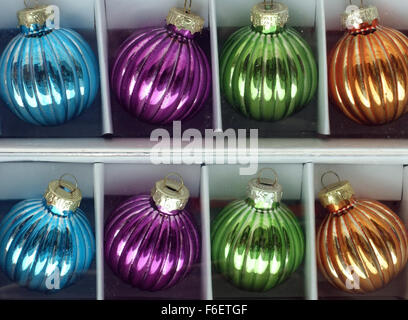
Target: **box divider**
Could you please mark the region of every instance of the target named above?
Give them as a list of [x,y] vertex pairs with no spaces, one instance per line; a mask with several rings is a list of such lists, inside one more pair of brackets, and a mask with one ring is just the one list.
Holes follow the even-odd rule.
[[[403,221],[406,227],[408,224],[408,166],[404,166],[403,169],[403,180],[402,193],[402,197],[400,209],[399,214],[400,217]],[[408,287],[406,284],[403,291],[403,297],[404,299],[408,299]],[[406,280],[408,277],[408,272],[407,265],[404,270],[405,278]]]
[[222,124],[221,101],[219,70],[218,42],[217,26],[216,7],[215,0],[209,0],[209,23],[210,35],[212,74],[212,87],[213,109],[213,127],[216,132],[222,132],[223,130]]
[[315,230],[315,210],[314,187],[314,167],[313,163],[306,163],[303,168],[302,191],[302,200],[304,208],[305,224],[305,236],[306,240],[305,261],[305,296],[307,300],[318,300],[317,275]]
[[113,130],[110,100],[109,72],[108,61],[108,39],[107,28],[106,9],[106,5],[104,0],[95,0],[95,21],[97,37],[99,61],[100,77],[100,81],[102,108],[102,135],[113,134]]
[[200,193],[201,210],[202,224],[201,231],[202,243],[201,260],[203,265],[202,270],[201,278],[202,284],[202,296],[204,300],[212,300],[213,298],[212,282],[211,261],[211,249],[210,226],[210,209],[209,190],[209,186],[208,167],[204,165],[201,168]]
[[402,184],[403,182],[402,191],[402,197],[400,210],[400,214],[399,215],[405,224],[408,225],[408,166],[404,166],[403,169],[403,179]]
[[103,239],[104,221],[104,163],[94,163],[94,190],[95,212],[95,226],[96,248],[96,269],[97,291],[97,300],[104,300],[104,264],[103,249],[104,243]]
[[327,54],[326,31],[325,13],[324,4],[324,0],[316,0],[316,31],[317,35],[318,65],[318,107],[318,134],[329,135],[330,133],[329,109],[328,90],[328,77]]

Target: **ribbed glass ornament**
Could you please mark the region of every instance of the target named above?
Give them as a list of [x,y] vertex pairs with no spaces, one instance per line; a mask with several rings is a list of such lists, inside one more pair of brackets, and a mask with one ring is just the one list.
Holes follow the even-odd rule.
[[[321,182],[324,187],[319,193],[319,198],[322,206],[326,208],[328,213],[318,230],[316,245],[318,267],[328,282],[337,288],[349,293],[365,293],[374,291],[383,287],[399,274],[408,261],[408,232],[400,218],[388,207],[375,200],[359,199],[354,196],[354,191],[349,182],[345,180],[341,181],[338,175],[331,170],[322,175]],[[330,173],[337,176],[338,182],[325,186],[323,182],[324,176]]]
[[238,287],[250,291],[267,291],[285,281],[300,265],[303,259],[305,247],[303,232],[295,216],[287,206],[282,203],[275,208],[268,210],[257,210],[245,200],[239,200],[233,202],[223,209],[213,224],[211,233],[212,251],[212,260],[217,270],[225,276],[231,282]]
[[99,88],[99,73],[97,61],[90,47],[78,33],[70,29],[50,26],[44,22],[44,25],[19,26],[21,31],[6,47],[0,58],[0,97],[14,114],[24,121],[41,126],[55,126],[63,124],[79,115],[92,105]]
[[379,25],[375,25],[372,30],[354,34],[347,32],[338,42],[332,52],[329,61],[329,85],[330,95],[333,101],[348,118],[360,124],[373,125],[385,124],[397,120],[407,111],[408,103],[408,38],[397,30]]
[[143,121],[155,124],[166,124],[178,120],[184,120],[192,117],[201,109],[208,98],[211,86],[211,72],[208,60],[204,52],[195,39],[198,34],[169,23],[165,27],[155,28],[145,28],[132,34],[120,47],[113,66],[111,76],[111,85],[121,105],[134,116]]
[[408,110],[408,38],[397,30],[379,25],[379,13],[375,6],[360,7],[349,5],[343,15],[343,27],[348,29],[332,50],[329,57],[329,91],[332,102],[350,119],[360,124],[371,125],[381,125],[397,120]]
[[372,200],[352,199],[348,207],[338,213],[330,212],[320,226],[317,237],[317,259],[319,269],[328,281],[337,288],[350,293],[365,293],[374,291],[383,287],[399,274],[406,264],[408,259],[408,234],[402,221],[391,209],[377,201]]
[[23,286],[36,291],[55,291],[66,287],[74,283],[89,269],[95,253],[95,242],[94,235],[89,222],[84,213],[81,209],[61,211],[58,206],[48,205],[46,198],[21,201],[15,205],[3,219],[0,225],[0,268],[12,280]]
[[317,88],[317,66],[311,49],[309,45],[296,30],[288,26],[281,26],[267,27],[251,25],[241,28],[230,36],[223,47],[220,62],[220,80],[221,90],[229,104],[248,118],[265,121],[275,121],[283,119],[300,110],[312,100]]
[[231,202],[219,213],[213,222],[211,228],[212,260],[216,270],[222,274],[230,282],[239,288],[250,291],[265,291],[269,290],[285,281],[299,267],[303,260],[305,248],[305,243],[303,231],[295,215],[285,204],[281,202],[282,190],[280,185],[268,179],[259,178],[250,180],[248,187],[248,198]]
[[189,212],[184,209],[170,212],[159,208],[150,195],[141,195],[132,197],[120,204],[110,216],[105,225],[105,258],[112,271],[124,281],[142,290],[155,291],[167,289],[174,286],[190,272],[193,264],[198,262],[200,249],[200,243],[197,228]]

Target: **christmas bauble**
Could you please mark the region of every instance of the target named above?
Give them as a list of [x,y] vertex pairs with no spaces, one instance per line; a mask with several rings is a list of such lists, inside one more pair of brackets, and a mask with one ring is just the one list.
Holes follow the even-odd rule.
[[378,125],[388,123],[399,118],[406,112],[408,103],[408,38],[397,30],[379,25],[379,14],[375,7],[363,7],[349,6],[343,17],[343,24],[348,30],[344,36],[340,39],[332,51],[329,60],[329,91],[332,100],[348,118],[358,123],[368,125]]
[[184,120],[193,116],[200,110],[209,96],[211,80],[211,74],[208,60],[204,52],[196,42],[195,38],[203,28],[204,19],[183,9],[172,8],[169,13],[166,27],[141,29],[130,36],[120,47],[112,69],[111,80],[112,87],[121,105],[132,114],[143,121],[156,124],[166,124],[178,120]]
[[298,111],[311,101],[316,91],[317,85],[317,66],[311,48],[296,30],[285,25],[288,19],[288,7],[275,1],[272,5],[261,3],[253,7],[251,19],[252,25],[241,28],[230,36],[223,49],[220,61],[221,89],[228,102],[237,110],[247,117],[258,120],[271,121],[276,121],[287,117]]
[[340,181],[323,188],[319,194],[319,198],[323,206],[328,209],[328,214],[319,228],[317,238],[317,256],[318,266],[321,272],[328,281],[337,288],[350,293],[366,293],[382,288],[398,275],[405,266],[408,258],[408,233],[402,221],[391,209],[375,200],[359,199],[354,196],[354,191],[348,181]]
[[182,183],[167,177],[157,182],[150,194],[134,196],[120,204],[110,216],[105,225],[105,245],[104,250],[106,260],[112,271],[124,281],[140,289],[150,291],[156,291],[170,288],[182,280],[190,271],[194,263],[199,261],[200,242],[197,228],[190,213],[184,208],[189,198],[189,191]]
[[304,236],[302,229],[293,212],[281,201],[282,195],[282,188],[277,182],[270,179],[258,177],[250,181],[248,187],[248,198],[244,200],[236,200],[227,205],[218,215],[212,225],[211,232],[212,254],[212,260],[216,268],[226,279],[239,288],[251,291],[266,291],[285,281],[299,266],[303,259],[305,247]]
[[0,267],[11,280],[15,281],[21,285],[37,291],[55,291],[66,287],[77,281],[79,277],[87,271],[93,259],[95,251],[95,240],[90,224],[84,213],[79,207],[82,196],[78,187],[67,181],[61,179],[50,182],[47,190],[42,198],[26,200],[17,203],[3,219],[0,225]]
[[18,18],[21,32],[9,43],[0,58],[0,96],[14,114],[24,121],[37,125],[46,126],[53,126],[60,125],[78,116],[91,105],[95,98],[99,87],[99,72],[96,58],[90,47],[80,35],[72,30],[58,27],[59,11],[57,6],[39,6],[34,8],[28,8],[18,12]]

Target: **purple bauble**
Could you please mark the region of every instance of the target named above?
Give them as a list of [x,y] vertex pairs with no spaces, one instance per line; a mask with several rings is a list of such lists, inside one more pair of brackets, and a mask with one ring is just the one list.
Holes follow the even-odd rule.
[[[198,16],[180,9],[172,8],[167,19],[167,26],[159,28],[151,28],[140,30],[131,35],[121,46],[114,63],[111,75],[111,85],[120,103],[124,107],[132,114],[143,121],[156,124],[166,124],[178,120],[183,120],[191,117],[199,111],[209,96],[211,80],[211,73],[207,56],[193,38],[202,30],[204,20]],[[193,22],[185,25],[186,17]]]
[[[175,285],[189,273],[194,263],[198,262],[200,247],[199,237],[197,229],[190,214],[184,208],[186,201],[176,196],[169,200],[168,195],[172,196],[176,189],[170,188],[163,193],[157,195],[170,183],[174,183],[173,180],[165,179],[156,183],[156,187],[152,191],[152,195],[140,195],[132,197],[121,204],[111,215],[105,225],[105,243],[104,250],[106,260],[113,272],[126,282],[142,290],[155,291],[169,288]],[[180,206],[181,201],[185,204]]]

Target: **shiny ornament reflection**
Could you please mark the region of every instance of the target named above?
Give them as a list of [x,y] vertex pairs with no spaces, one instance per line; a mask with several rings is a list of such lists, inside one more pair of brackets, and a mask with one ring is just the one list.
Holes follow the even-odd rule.
[[[371,125],[379,125],[389,123],[398,119],[407,111],[408,103],[408,38],[400,32],[394,29],[379,25],[378,10],[374,7],[357,8],[349,9],[344,16],[344,25],[349,29],[346,33],[338,42],[332,51],[329,58],[329,88],[330,96],[335,105],[350,119],[360,124]],[[357,25],[349,22],[352,15],[363,16]]]
[[111,80],[112,88],[122,106],[133,115],[143,121],[156,124],[166,124],[178,120],[184,120],[192,117],[201,109],[209,96],[211,81],[211,72],[207,57],[195,39],[203,27],[204,20],[198,16],[180,9],[172,8],[169,14],[166,27],[156,28],[148,28],[137,31],[126,40],[120,47],[112,69]]
[[317,235],[317,260],[319,269],[327,280],[335,287],[349,293],[367,293],[380,289],[386,285],[401,272],[407,263],[408,255],[408,233],[402,221],[391,209],[375,200],[359,199],[354,196],[354,192],[348,181],[340,181],[324,188],[319,194],[322,205],[327,208],[328,214],[320,226]]
[[70,29],[62,28],[55,24],[59,16],[59,11],[57,6],[40,6],[35,8],[22,10],[18,13],[20,29],[20,33],[9,43],[0,58],[0,96],[12,112],[21,119],[32,124],[43,126],[53,126],[60,125],[78,116],[91,106],[99,89],[99,72],[96,58],[90,47],[78,33]]
[[142,290],[155,291],[171,288],[182,280],[191,271],[193,264],[198,263],[200,248],[200,242],[197,228],[191,215],[184,207],[188,201],[189,193],[186,187],[173,180],[166,178],[157,182],[150,195],[140,195],[132,197],[122,203],[112,212],[105,225],[105,243],[104,250],[106,260],[112,271],[124,281]]
[[267,291],[288,279],[292,273],[296,271],[303,259],[305,247],[304,236],[302,229],[294,214],[285,204],[281,202],[282,192],[280,185],[270,179],[258,179],[250,180],[248,198],[244,200],[236,200],[226,206],[217,216],[211,227],[212,260],[216,268],[226,279],[239,288],[251,291]]
[[26,200],[17,203],[3,219],[0,225],[0,268],[12,280],[30,289],[40,291],[56,291],[75,283],[89,268],[95,254],[95,240],[90,224],[83,211],[78,207],[81,200],[81,194],[78,188],[65,180],[56,180],[51,182],[43,198]]
[[275,121],[283,119],[300,110],[312,100],[317,88],[317,67],[311,48],[296,30],[286,25],[288,18],[288,9],[285,5],[276,2],[265,11],[263,2],[252,8],[251,26],[243,27],[231,35],[224,46],[220,60],[221,90],[229,103],[237,110],[247,117],[265,121]]

